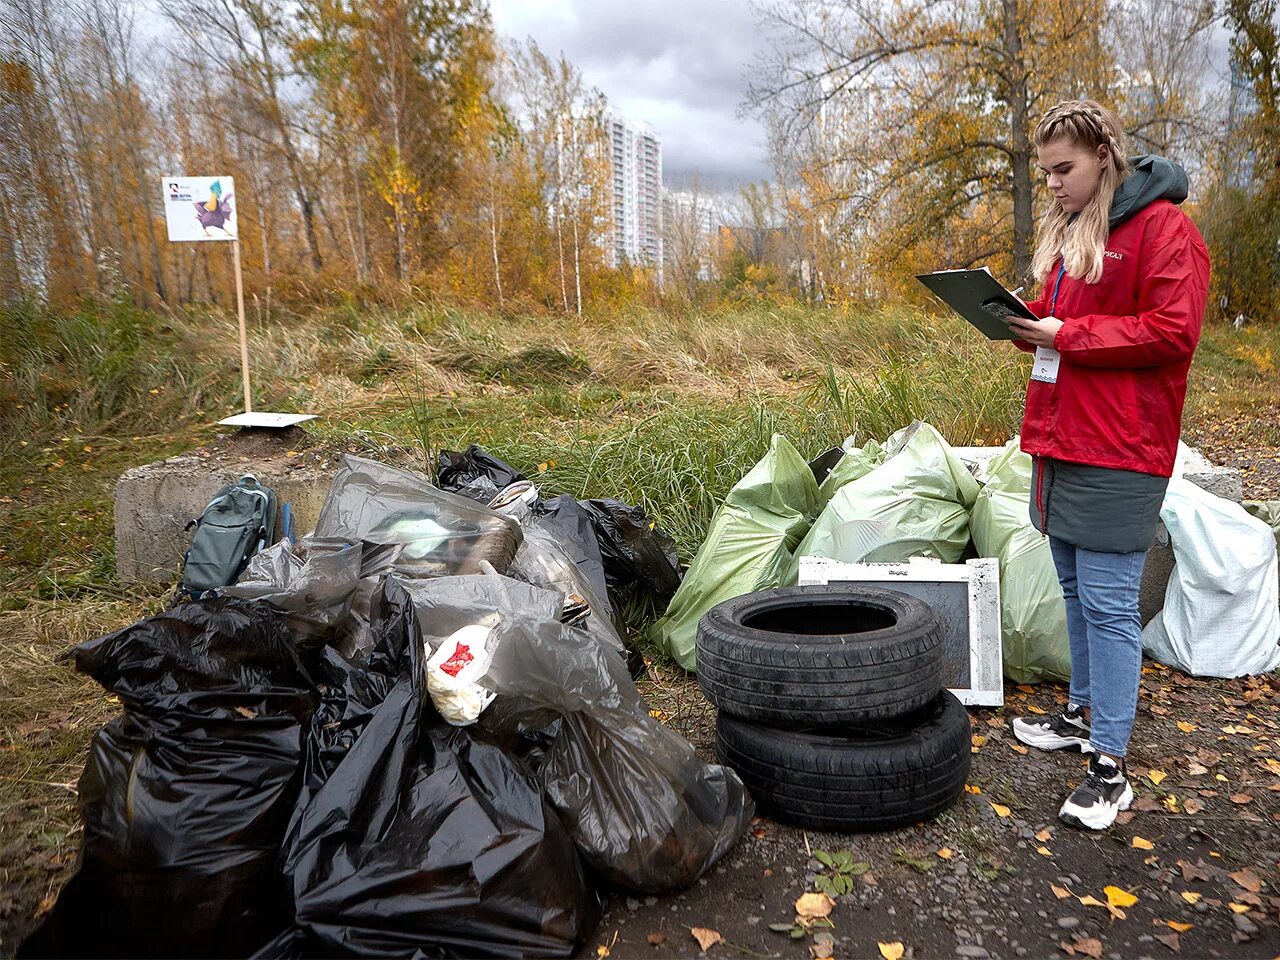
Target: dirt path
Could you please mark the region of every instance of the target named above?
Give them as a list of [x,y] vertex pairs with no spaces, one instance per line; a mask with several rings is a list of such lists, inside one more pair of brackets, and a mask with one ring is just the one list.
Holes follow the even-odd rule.
[[[1274,957],[1280,950],[1280,722],[1276,698],[1280,679],[1199,680],[1147,663],[1130,762],[1137,808],[1109,833],[1076,832],[1056,822],[1056,811],[1067,789],[1083,775],[1079,754],[1024,752],[1008,728],[1012,717],[1028,711],[1061,709],[1066,690],[1062,686],[1007,687],[1007,708],[970,710],[974,739],[970,791],[936,822],[880,835],[836,836],[804,832],[763,820],[710,875],[686,892],[665,898],[616,898],[582,957],[597,955],[603,946],[614,957],[680,957],[699,952],[690,928],[714,929],[726,941],[710,947],[708,955],[811,957],[812,937],[793,939],[769,926],[794,922],[796,898],[814,889],[814,874],[826,870],[811,853],[849,850],[864,870],[830,913],[835,957],[877,957],[880,944],[902,943],[905,957],[1036,957],[1077,955],[1114,958],[1165,957]],[[714,710],[672,676],[645,692],[671,708],[673,722],[708,756],[713,736]],[[1107,898],[1108,885],[1133,893],[1137,902],[1115,916],[1104,906],[1085,906],[1077,897]]]

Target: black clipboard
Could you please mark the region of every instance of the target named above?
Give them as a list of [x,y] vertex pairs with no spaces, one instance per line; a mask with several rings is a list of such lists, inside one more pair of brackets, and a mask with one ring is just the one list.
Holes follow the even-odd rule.
[[1005,317],[1016,316],[1032,319],[1037,318],[1018,297],[1001,285],[986,268],[942,271],[915,277],[934,294],[991,340],[1018,340],[1022,339],[1010,329]]

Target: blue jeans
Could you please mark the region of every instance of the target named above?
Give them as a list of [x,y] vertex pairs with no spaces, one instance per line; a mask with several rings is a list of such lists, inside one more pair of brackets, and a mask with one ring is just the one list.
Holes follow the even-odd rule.
[[1050,536],[1050,547],[1064,596],[1071,658],[1070,702],[1092,708],[1091,743],[1096,751],[1124,758],[1135,718],[1142,657],[1138,593],[1146,556],[1145,551],[1121,554],[1090,551]]

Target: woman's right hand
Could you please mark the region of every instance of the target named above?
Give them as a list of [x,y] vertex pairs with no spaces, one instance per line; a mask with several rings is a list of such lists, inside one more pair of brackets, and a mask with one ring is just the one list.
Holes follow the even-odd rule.
[[1058,318],[1051,316],[1039,319],[1033,319],[1017,316],[1009,319],[1009,328],[1024,341],[1032,346],[1052,349],[1058,332],[1064,324]]

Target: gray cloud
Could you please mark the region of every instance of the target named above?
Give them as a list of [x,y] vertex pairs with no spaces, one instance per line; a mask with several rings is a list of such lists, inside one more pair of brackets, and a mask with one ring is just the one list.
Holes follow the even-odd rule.
[[678,184],[696,175],[708,186],[725,188],[769,177],[765,131],[756,119],[741,119],[736,115],[747,84],[746,75],[760,43],[751,8],[740,0],[653,0],[647,3],[592,0],[489,0],[498,33],[522,40],[530,36],[549,54],[561,53],[581,69],[587,83],[600,89],[624,116],[652,124],[662,140],[665,180]]

